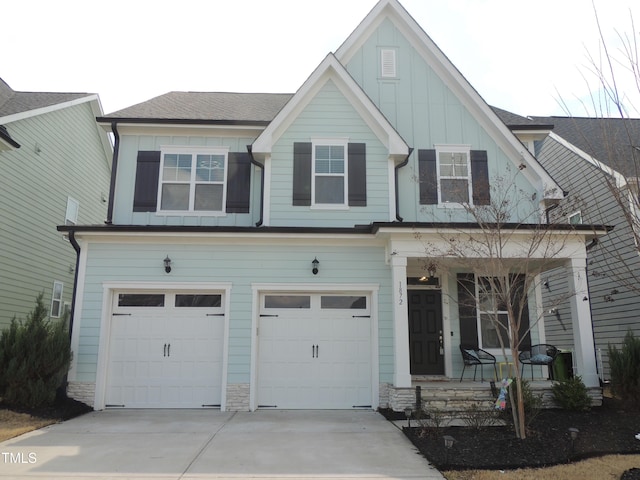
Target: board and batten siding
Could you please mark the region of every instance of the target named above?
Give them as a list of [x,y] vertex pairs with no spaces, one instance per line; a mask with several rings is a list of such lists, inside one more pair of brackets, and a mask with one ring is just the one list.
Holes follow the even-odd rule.
[[[333,81],[329,80],[303,110],[274,145],[271,160],[270,209],[270,224],[274,226],[323,227],[350,227],[356,225],[390,220],[389,183],[389,152],[379,140],[337,87]],[[351,207],[343,210],[310,208],[309,206],[292,206],[293,178],[293,146],[295,142],[311,142],[313,138],[347,138],[350,143],[366,143],[366,175],[367,191],[366,206]]]
[[[595,345],[601,356],[600,374],[603,379],[609,379],[608,352],[609,343],[619,347],[630,328],[636,336],[640,337],[640,324],[637,319],[640,308],[640,298],[620,281],[627,271],[637,272],[640,267],[640,261],[631,231],[620,206],[612,195],[606,174],[551,138],[547,138],[544,142],[537,143],[537,156],[542,164],[569,195],[553,213],[561,216],[561,221],[568,222],[568,216],[580,210],[584,224],[602,224],[614,227],[613,231],[599,239],[599,244],[588,251],[588,278]],[[545,316],[547,340],[563,348],[571,349],[573,343],[570,306],[566,301],[558,305],[558,314],[548,314],[549,307],[545,306]],[[543,288],[545,305],[549,305],[553,299],[566,295],[566,273],[562,268],[547,275],[550,288]]]
[[[393,374],[393,332],[389,267],[384,263],[384,247],[359,244],[336,243],[329,240],[301,240],[293,243],[271,240],[237,240],[232,244],[212,239],[210,244],[194,243],[186,244],[130,243],[91,243],[89,247],[81,314],[78,320],[80,344],[76,355],[75,382],[95,382],[104,289],[103,282],[123,282],[212,283],[231,282],[231,295],[229,325],[228,383],[248,383],[250,378],[252,309],[252,284],[316,284],[324,286],[331,292],[333,284],[369,284],[373,278],[380,286],[378,297],[380,364],[380,381],[391,382]],[[172,272],[168,275],[164,272],[163,259],[167,254],[172,258]],[[316,275],[311,274],[311,262],[315,257],[320,261],[320,272]]]
[[22,320],[33,309],[37,294],[44,293],[43,304],[50,309],[54,281],[64,282],[62,303],[71,303],[76,255],[72,246],[55,227],[64,224],[68,196],[79,202],[78,223],[97,224],[105,222],[111,165],[100,139],[101,132],[96,125],[94,114],[88,102],[73,106],[16,121],[6,125],[12,136],[22,147],[18,149],[0,152],[4,172],[0,177],[0,242],[3,252],[0,264],[0,328],[6,326],[14,316]]
[[[419,187],[418,150],[431,149],[437,144],[470,145],[472,150],[487,150],[490,182],[494,183],[497,176],[512,175],[516,180],[517,187],[514,192],[522,191],[521,198],[530,198],[537,190],[521,175],[517,175],[519,159],[514,161],[508,157],[482,125],[475,119],[457,96],[437,74],[390,19],[385,19],[363,44],[358,52],[351,58],[346,67],[350,74],[396,129],[409,146],[415,148],[407,166],[399,169],[399,209],[404,221],[448,222],[453,221],[473,221],[462,208],[443,208],[436,205],[420,205]],[[395,78],[381,78],[380,73],[381,50],[390,48],[396,50],[397,74]],[[522,217],[530,214],[530,207],[523,206],[517,214]]]
[[162,146],[183,146],[194,147],[198,146],[228,147],[230,152],[247,152],[247,145],[253,143],[255,137],[233,136],[229,135],[219,136],[204,136],[195,132],[188,133],[180,132],[180,135],[135,135],[123,134],[120,141],[118,167],[113,219],[113,224],[128,225],[231,226],[254,226],[260,217],[260,198],[261,170],[251,165],[251,189],[250,210],[249,214],[200,215],[195,214],[179,215],[166,215],[153,212],[134,212],[133,209],[138,151],[160,151]]

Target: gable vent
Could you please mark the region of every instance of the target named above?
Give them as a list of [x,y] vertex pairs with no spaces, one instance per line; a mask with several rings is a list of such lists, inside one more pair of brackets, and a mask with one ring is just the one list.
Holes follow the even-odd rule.
[[396,77],[396,51],[393,49],[381,49],[381,77]]

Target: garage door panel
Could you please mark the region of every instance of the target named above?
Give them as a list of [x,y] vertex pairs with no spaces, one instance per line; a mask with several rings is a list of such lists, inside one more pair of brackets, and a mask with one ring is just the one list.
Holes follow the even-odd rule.
[[[118,308],[117,302],[112,320],[105,404],[137,408],[191,408],[206,405],[220,405],[221,398],[223,338],[224,334],[224,316],[206,316],[212,311],[207,308],[174,308],[172,300],[163,307],[135,307]],[[164,297],[171,300],[173,295],[167,292]]]

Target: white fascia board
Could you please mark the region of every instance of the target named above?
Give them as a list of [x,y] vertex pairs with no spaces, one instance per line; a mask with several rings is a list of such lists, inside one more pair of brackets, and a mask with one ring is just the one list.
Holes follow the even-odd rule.
[[[222,135],[237,136],[257,136],[264,130],[265,126],[255,125],[236,125],[214,124],[151,123],[138,123],[113,120],[117,123],[118,134],[123,135],[165,135],[170,134],[172,130],[176,131],[178,135],[188,135],[192,132],[193,135],[205,135],[218,136]],[[102,121],[97,124],[102,127],[106,132],[112,132],[112,121],[106,122]]]
[[563,198],[563,192],[559,185],[553,180],[532,155],[498,117],[479,94],[439,48],[422,28],[400,4],[397,0],[381,0],[335,53],[337,58],[343,64],[347,64],[376,28],[380,25],[384,18],[388,18],[410,42],[427,63],[459,99],[472,115],[492,137],[503,151],[518,165],[520,158],[529,168],[524,170],[523,174],[532,185],[538,185],[544,194],[544,199],[554,200]]
[[552,132],[550,132],[549,137],[564,147],[580,157],[588,163],[594,166],[615,179],[616,185],[619,189],[627,186],[627,181],[623,175],[617,171],[593,157],[562,137]]
[[61,103],[14,114],[3,117],[0,117],[0,124],[6,124],[44,114],[78,105],[88,102],[97,101],[99,102],[99,97],[95,94]]
[[300,88],[293,97],[282,109],[273,120],[254,142],[252,148],[253,154],[262,155],[270,153],[273,145],[326,83],[328,80],[333,80],[337,87],[348,100],[382,143],[388,148],[390,157],[404,160],[409,152],[409,147],[399,134],[363,91],[333,54],[328,54],[322,62]]

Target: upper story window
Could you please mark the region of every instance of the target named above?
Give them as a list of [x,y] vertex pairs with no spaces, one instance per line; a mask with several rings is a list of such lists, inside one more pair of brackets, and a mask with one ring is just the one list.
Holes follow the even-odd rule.
[[71,197],[68,197],[67,202],[65,218],[65,225],[75,225],[77,224],[79,209],[79,202]]
[[488,159],[487,152],[483,150],[473,150],[467,145],[436,145],[436,149],[418,150],[420,204],[425,205],[455,206],[468,205],[477,206],[490,204],[490,190],[488,172]]
[[313,179],[312,186],[313,190],[312,195],[314,205],[345,206],[348,195],[347,160],[346,154],[347,150],[347,144],[346,140],[339,141],[331,140],[323,140],[313,142]]
[[439,204],[466,204],[470,203],[471,195],[470,160],[470,148],[467,146],[441,146],[437,148],[437,164],[439,192]]
[[578,225],[583,223],[582,218],[581,211],[578,211],[568,216],[568,220],[569,224],[574,225]]
[[224,212],[226,192],[226,176],[228,151],[224,149],[190,149],[186,147],[162,149],[160,188],[158,192],[158,204],[161,212],[199,212],[220,213]]

